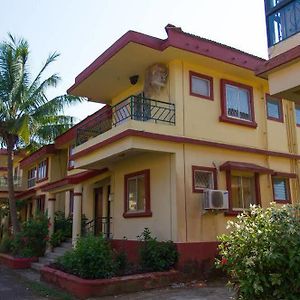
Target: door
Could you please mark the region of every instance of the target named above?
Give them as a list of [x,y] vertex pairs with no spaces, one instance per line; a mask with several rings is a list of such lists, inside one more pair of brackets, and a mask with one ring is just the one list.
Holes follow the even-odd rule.
[[94,193],[95,197],[94,202],[94,221],[95,219],[94,233],[95,235],[99,235],[102,231],[102,226],[103,208],[103,187],[94,189]]

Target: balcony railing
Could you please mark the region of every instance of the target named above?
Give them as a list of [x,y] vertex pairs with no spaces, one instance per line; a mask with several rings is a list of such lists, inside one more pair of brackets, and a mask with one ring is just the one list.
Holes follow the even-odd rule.
[[[0,176],[0,188],[5,189],[9,188],[8,187],[8,180],[7,176]],[[22,184],[21,177],[17,177],[15,175],[13,179],[14,181],[14,186],[17,187],[21,187]]]
[[175,125],[175,104],[151,99],[140,96],[131,96],[112,107],[109,113],[107,111],[102,114],[97,116],[89,121],[89,123],[85,123],[82,127],[77,129],[77,138],[76,142],[77,146],[89,140],[89,139],[99,135],[109,130],[113,127],[117,126],[125,122],[129,119],[140,121]]

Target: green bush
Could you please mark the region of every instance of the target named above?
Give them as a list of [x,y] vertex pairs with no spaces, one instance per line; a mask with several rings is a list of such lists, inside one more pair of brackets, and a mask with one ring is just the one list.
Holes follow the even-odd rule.
[[30,219],[22,224],[21,232],[15,235],[12,241],[12,245],[11,249],[13,255],[20,257],[32,257],[32,256],[36,257],[43,256],[45,252],[47,243],[49,239],[48,234],[48,219],[46,215],[42,214],[37,214],[34,219]]
[[141,266],[144,271],[160,271],[169,270],[174,267],[178,259],[178,253],[175,244],[171,241],[162,242],[158,242],[157,239],[152,237],[150,232],[148,228],[145,228],[139,239],[142,243],[140,250],[140,262]]
[[54,248],[60,246],[63,241],[65,241],[66,238],[62,230],[58,229],[60,230],[58,230],[51,235],[53,236],[51,236],[49,241],[50,245]]
[[236,289],[238,299],[248,300],[265,299],[263,300],[280,299],[292,300],[300,299],[300,211],[299,207],[285,206],[278,208],[272,206],[267,209],[262,209],[258,207],[252,207],[249,212],[239,216],[236,221],[227,222],[230,233],[222,235],[219,239],[221,243],[219,247],[221,258],[216,261],[216,265],[227,273],[230,278],[230,284]]
[[7,236],[4,236],[1,241],[0,246],[0,253],[10,253],[12,249],[12,238]]
[[113,257],[113,252],[111,248],[109,243],[105,240],[103,236],[96,237],[89,235],[85,237],[81,237],[78,241],[75,249],[67,252],[63,256],[59,258],[57,262],[59,267],[68,273],[73,274],[82,278],[90,279],[111,278],[115,273],[117,267]]
[[54,232],[60,232],[60,233],[62,240],[63,241],[67,239],[72,237],[72,219],[71,217],[65,218],[65,213],[61,211],[57,211],[59,212],[55,212],[54,221]]

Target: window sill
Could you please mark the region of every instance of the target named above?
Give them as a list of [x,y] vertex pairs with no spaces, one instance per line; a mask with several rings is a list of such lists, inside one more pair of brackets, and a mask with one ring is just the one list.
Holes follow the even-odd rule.
[[224,214],[225,216],[232,217],[232,216],[235,217],[244,212],[242,211],[225,211]]
[[199,94],[190,92],[190,94],[191,96],[201,98],[207,100],[214,101],[214,98],[213,97]]
[[278,204],[291,204],[291,201],[289,200],[275,200],[274,198],[274,202]]
[[74,166],[70,166],[72,167],[68,167],[67,170],[70,171],[74,169]]
[[252,128],[257,128],[257,123],[254,121],[246,121],[239,119],[232,118],[222,115],[219,117],[219,121],[224,122],[240,125]]
[[124,212],[123,215],[124,218],[131,218],[146,217],[152,217],[152,212],[150,211],[146,211],[144,212]]
[[36,180],[36,183],[40,183],[45,181],[48,180],[48,177],[44,177],[46,178],[43,178]]
[[274,121],[280,123],[284,123],[284,122],[283,118],[277,118],[271,117],[267,117],[267,121],[268,120]]

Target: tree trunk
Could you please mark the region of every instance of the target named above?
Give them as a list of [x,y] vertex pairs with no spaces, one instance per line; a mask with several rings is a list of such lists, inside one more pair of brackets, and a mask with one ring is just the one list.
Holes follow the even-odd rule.
[[13,235],[14,235],[20,231],[20,225],[17,216],[17,212],[15,194],[14,189],[13,168],[13,162],[14,150],[13,152],[14,145],[13,141],[9,139],[9,141],[7,141],[7,154],[8,180],[8,184],[9,204],[9,210],[11,222],[13,230]]

